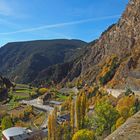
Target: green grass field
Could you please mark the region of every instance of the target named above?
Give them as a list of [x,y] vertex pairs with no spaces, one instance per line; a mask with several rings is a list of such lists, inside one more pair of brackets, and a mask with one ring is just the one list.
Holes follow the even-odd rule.
[[23,99],[21,98],[25,99],[29,98],[32,93],[32,95],[37,93],[35,92],[36,90],[37,89],[33,87],[31,88],[30,89],[28,85],[21,84],[17,84],[15,88],[15,92],[14,90],[13,93],[14,96],[18,96],[18,98]]
[[30,89],[28,85],[18,84],[17,84],[14,91],[11,91],[10,94],[11,99],[8,104],[8,108],[11,109],[17,106],[18,106],[19,103],[17,102],[20,100],[24,100],[32,98],[30,97],[32,96],[38,93],[36,93],[36,88],[33,87],[31,88]]
[[62,95],[62,94],[58,92],[56,95],[57,99],[63,101],[67,99],[68,97],[69,96]]

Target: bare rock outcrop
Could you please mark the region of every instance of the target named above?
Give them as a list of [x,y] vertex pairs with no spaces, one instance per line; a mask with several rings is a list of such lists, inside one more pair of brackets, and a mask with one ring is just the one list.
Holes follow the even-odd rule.
[[[78,64],[82,65],[81,66],[81,72],[78,77],[79,78],[83,79],[88,82],[93,82],[97,81],[97,79],[98,75],[102,72],[103,68],[106,63],[106,59],[110,58],[114,55],[118,57],[120,64],[115,71],[115,72],[109,82],[108,80],[107,86],[114,88],[124,88],[127,86],[131,88],[136,90],[140,89],[139,84],[140,86],[140,78],[139,74],[140,68],[140,0],[131,0],[128,4],[126,9],[122,15],[120,19],[116,24],[111,26],[102,34],[100,38],[93,43],[89,44],[86,51],[83,55],[79,60],[74,63],[72,71],[77,70],[79,65]],[[71,77],[66,77],[65,79],[69,80],[72,76],[72,74],[71,73]]]
[[106,138],[103,140],[140,140],[140,112],[139,112],[130,118],[121,126],[119,128]]

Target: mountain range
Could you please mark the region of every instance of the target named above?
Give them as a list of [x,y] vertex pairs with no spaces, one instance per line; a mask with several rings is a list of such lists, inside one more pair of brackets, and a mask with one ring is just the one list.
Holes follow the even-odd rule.
[[17,82],[25,83],[32,82],[39,83],[42,81],[48,81],[52,80],[58,83],[65,83],[68,81],[73,81],[76,79],[82,80],[88,83],[92,83],[95,82],[103,85],[109,88],[124,88],[129,87],[136,90],[140,89],[139,85],[140,85],[140,26],[140,0],[130,0],[129,4],[128,4],[126,9],[117,23],[112,25],[104,32],[101,34],[100,38],[87,44],[85,42],[77,40],[65,40],[41,41],[9,43],[0,49],[0,58],[1,56],[0,65],[1,65],[0,72],[8,76],[13,79]]

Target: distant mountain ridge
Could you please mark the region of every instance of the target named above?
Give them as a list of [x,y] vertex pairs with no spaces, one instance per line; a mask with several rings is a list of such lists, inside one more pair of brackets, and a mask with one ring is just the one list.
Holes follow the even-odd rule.
[[13,80],[19,83],[28,83],[32,82],[43,69],[45,69],[50,66],[57,64],[66,62],[71,60],[75,58],[74,53],[86,45],[87,43],[83,41],[79,40],[78,40],[77,40],[55,39],[57,40],[41,40],[33,41],[17,42],[9,43],[0,48],[0,72],[5,75],[9,77]]

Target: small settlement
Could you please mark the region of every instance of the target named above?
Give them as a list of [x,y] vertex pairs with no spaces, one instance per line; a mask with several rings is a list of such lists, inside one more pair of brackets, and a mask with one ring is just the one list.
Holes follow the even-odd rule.
[[[43,124],[39,126],[41,127],[35,128],[29,128],[31,129],[24,127],[12,127],[7,129],[3,131],[2,132],[2,140],[42,140],[47,137],[48,131],[47,127],[48,123],[47,115],[45,119],[42,123]],[[55,106],[57,106],[58,110],[61,109],[62,101],[53,100],[52,97],[51,93],[47,92],[46,93],[42,95],[37,98],[30,100],[24,100],[20,101],[20,103],[21,105],[9,111],[8,114],[14,117],[19,116],[20,116],[19,111],[20,109],[20,112],[26,112],[25,108],[26,106],[30,106],[36,110],[35,112],[38,113],[40,111],[47,112],[47,114],[51,113],[54,109]],[[61,124],[66,121],[70,121],[70,114],[59,115],[58,113],[57,122],[59,124]]]

